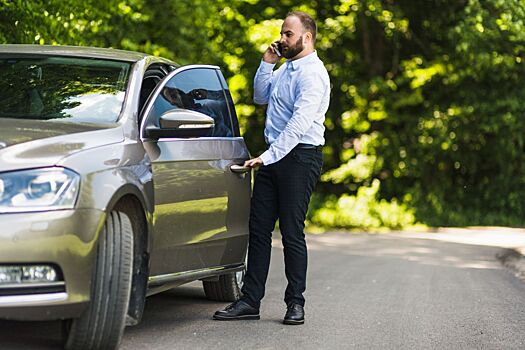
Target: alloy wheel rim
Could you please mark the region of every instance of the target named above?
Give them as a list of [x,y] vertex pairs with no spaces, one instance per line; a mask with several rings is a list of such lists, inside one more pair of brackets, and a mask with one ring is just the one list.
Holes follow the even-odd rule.
[[244,269],[235,273],[236,284],[237,284],[239,288],[242,288],[243,284],[244,277],[245,271]]

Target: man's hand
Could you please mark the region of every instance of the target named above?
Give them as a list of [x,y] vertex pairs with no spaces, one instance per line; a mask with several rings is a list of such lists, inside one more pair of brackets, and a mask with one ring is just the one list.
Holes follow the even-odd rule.
[[245,167],[256,168],[264,164],[261,158],[259,157],[255,157],[257,158],[248,159],[250,160],[245,161],[244,165]]
[[264,53],[263,56],[263,60],[264,62],[272,64],[276,64],[282,57],[283,56],[278,56],[275,50],[276,46],[277,48],[277,43],[273,42],[267,49]]

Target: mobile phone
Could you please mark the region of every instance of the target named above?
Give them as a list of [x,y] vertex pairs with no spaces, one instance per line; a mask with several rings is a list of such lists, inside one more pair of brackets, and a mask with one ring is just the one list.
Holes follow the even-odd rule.
[[281,52],[282,50],[282,46],[280,42],[275,42],[276,46],[275,48],[274,46],[274,50],[277,55],[277,56],[281,57],[282,56]]

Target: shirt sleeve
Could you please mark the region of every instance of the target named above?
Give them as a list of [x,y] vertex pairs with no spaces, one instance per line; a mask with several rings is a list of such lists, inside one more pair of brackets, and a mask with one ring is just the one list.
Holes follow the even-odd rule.
[[268,165],[277,162],[289,153],[300,141],[303,136],[312,126],[318,114],[327,87],[323,82],[323,80],[319,73],[312,73],[308,72],[301,80],[297,87],[298,91],[297,97],[294,104],[292,116],[284,129],[266,151],[260,156],[264,165]]
[[256,73],[254,80],[254,102],[257,104],[268,104],[270,93],[270,89],[272,80],[274,64],[267,63],[261,60],[261,63]]

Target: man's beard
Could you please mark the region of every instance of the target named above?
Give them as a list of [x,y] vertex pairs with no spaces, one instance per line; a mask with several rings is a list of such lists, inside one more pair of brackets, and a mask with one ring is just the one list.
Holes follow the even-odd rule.
[[294,57],[303,51],[304,47],[302,43],[303,36],[301,36],[296,42],[294,46],[288,46],[286,50],[282,50],[284,51],[282,54],[285,58],[290,59]]

